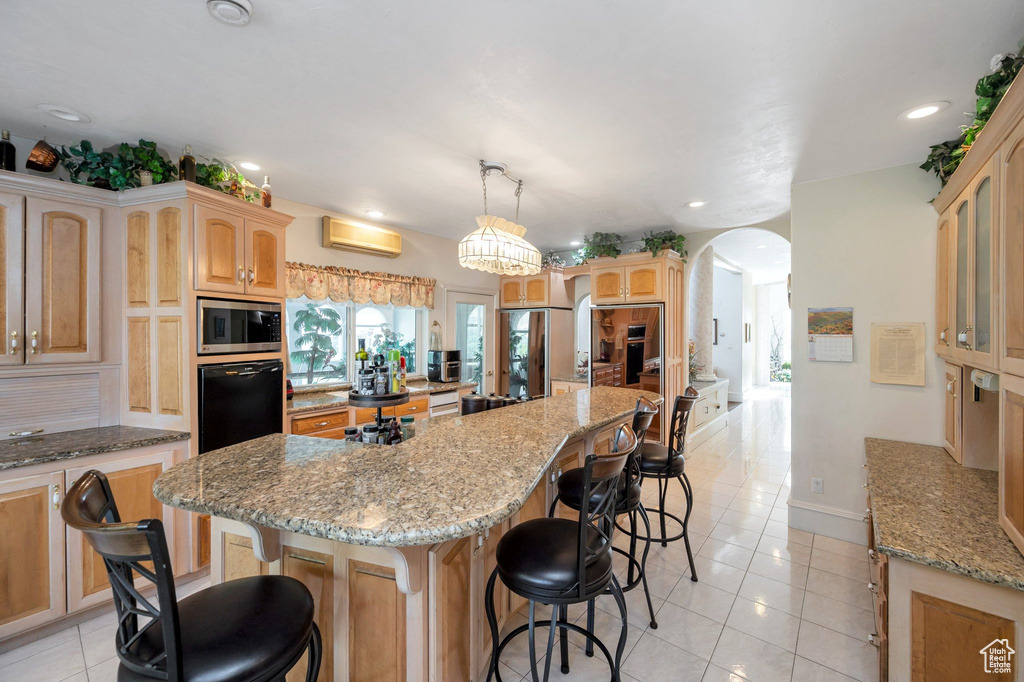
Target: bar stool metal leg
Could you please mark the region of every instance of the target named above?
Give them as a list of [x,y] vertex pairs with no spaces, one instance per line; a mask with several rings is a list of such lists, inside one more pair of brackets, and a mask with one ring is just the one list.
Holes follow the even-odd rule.
[[628,632],[628,624],[625,597],[617,580],[613,575],[610,588],[612,595],[618,605],[622,624],[621,627],[619,641],[617,646],[613,670],[612,671],[612,682],[619,682],[620,678],[621,662]]
[[494,606],[494,593],[495,583],[498,576],[497,567],[492,572],[485,589],[485,611],[491,633],[492,643],[492,648],[491,659],[486,680],[490,682],[492,675],[496,675],[499,644],[499,633],[497,625],[497,619]]
[[[568,637],[566,628],[560,628],[560,644],[561,670],[562,674],[568,674],[570,671],[568,661]],[[561,605],[559,608],[559,619],[564,622],[568,622],[568,605]]]
[[306,682],[316,682],[322,662],[322,639],[320,631],[314,621],[308,646],[309,650],[309,655],[306,678]]
[[[639,515],[644,524],[647,538],[642,556],[640,574],[650,616],[650,629],[658,629],[658,624],[656,620],[647,580],[646,569],[646,562],[650,547],[650,539],[651,530],[649,520],[645,509],[642,504],[638,508]],[[634,543],[637,536],[635,520],[632,531],[633,541]]]
[[688,523],[692,509],[693,503],[693,496],[692,487],[685,472],[678,478],[681,484],[687,501],[687,506],[683,521],[683,537],[687,554],[689,565],[691,572],[691,581],[696,582],[698,581],[695,568],[693,556],[689,540]]

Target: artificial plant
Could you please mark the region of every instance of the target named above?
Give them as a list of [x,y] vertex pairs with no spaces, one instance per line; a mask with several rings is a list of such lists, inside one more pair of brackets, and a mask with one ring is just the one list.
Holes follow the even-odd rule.
[[961,127],[961,135],[957,138],[931,146],[931,151],[921,169],[934,172],[944,186],[955,171],[988,121],[1017,75],[1024,66],[1024,55],[1007,54],[995,57],[992,64],[993,72],[977,81],[975,92],[977,97],[972,125]]
[[685,247],[685,236],[678,234],[671,230],[664,230],[659,232],[646,233],[642,239],[645,251],[649,251],[652,255],[652,257],[656,257],[663,249],[667,248],[679,253],[685,264],[688,253]]
[[140,139],[138,146],[127,143],[120,143],[114,152],[96,150],[90,141],[84,139],[76,146],[57,147],[56,151],[62,165],[68,173],[71,181],[77,184],[88,184],[95,187],[117,191],[141,186],[140,171],[150,171],[154,185],[170,181],[177,177],[177,170],[158,150],[155,142]]
[[614,258],[621,254],[621,245],[623,240],[620,234],[613,233],[596,232],[591,235],[584,238],[584,246],[579,250],[589,249],[589,257],[610,257]]
[[322,306],[310,302],[305,308],[296,311],[293,329],[297,335],[293,344],[298,350],[292,351],[290,357],[292,362],[300,366],[304,365],[308,385],[314,382],[314,373],[320,371],[336,371],[344,375],[345,362],[343,357],[337,369],[329,364],[336,353],[333,344],[333,338],[342,332],[342,314],[330,306]]
[[542,269],[553,268],[564,268],[566,263],[562,257],[553,252],[543,254],[541,263]]
[[242,175],[232,164],[213,158],[210,163],[196,163],[196,183],[243,199],[251,203],[260,203],[260,189]]

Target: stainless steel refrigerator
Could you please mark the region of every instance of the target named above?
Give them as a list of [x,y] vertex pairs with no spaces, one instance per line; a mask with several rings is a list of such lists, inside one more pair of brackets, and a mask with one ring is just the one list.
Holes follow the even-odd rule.
[[497,392],[502,395],[509,394],[515,397],[545,397],[550,395],[550,378],[571,373],[574,367],[573,336],[573,310],[554,308],[499,310],[498,341],[498,373]]

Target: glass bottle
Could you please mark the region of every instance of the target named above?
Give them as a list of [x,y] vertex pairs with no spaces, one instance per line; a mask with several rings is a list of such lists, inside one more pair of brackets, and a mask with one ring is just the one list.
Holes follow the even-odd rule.
[[272,200],[271,191],[271,186],[269,182],[269,176],[265,176],[264,182],[261,188],[261,193],[262,205],[267,208],[271,207]]
[[400,389],[406,389],[407,365],[407,361],[405,356],[400,356],[400,368],[399,372],[400,384]]
[[180,158],[179,163],[179,178],[187,181],[196,182],[196,161],[192,154],[192,150],[191,145],[186,145]]
[[10,134],[8,130],[3,130],[0,134],[3,137],[0,140],[0,169],[13,172],[16,171],[16,161],[15,148],[13,144],[10,140]]
[[402,442],[402,437],[401,426],[397,420],[391,420],[386,442],[389,445],[394,445]]
[[412,416],[402,416],[401,421],[402,439],[407,440],[415,435],[415,426],[414,422],[415,418]]
[[366,369],[366,365],[369,360],[369,356],[365,348],[365,338],[358,338],[358,348],[355,354],[355,359],[358,364],[360,370]]

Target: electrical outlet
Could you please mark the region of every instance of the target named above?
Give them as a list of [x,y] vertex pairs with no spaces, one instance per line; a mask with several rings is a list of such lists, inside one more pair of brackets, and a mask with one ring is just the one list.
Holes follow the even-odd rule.
[[823,494],[823,479],[819,478],[811,478],[811,493]]

